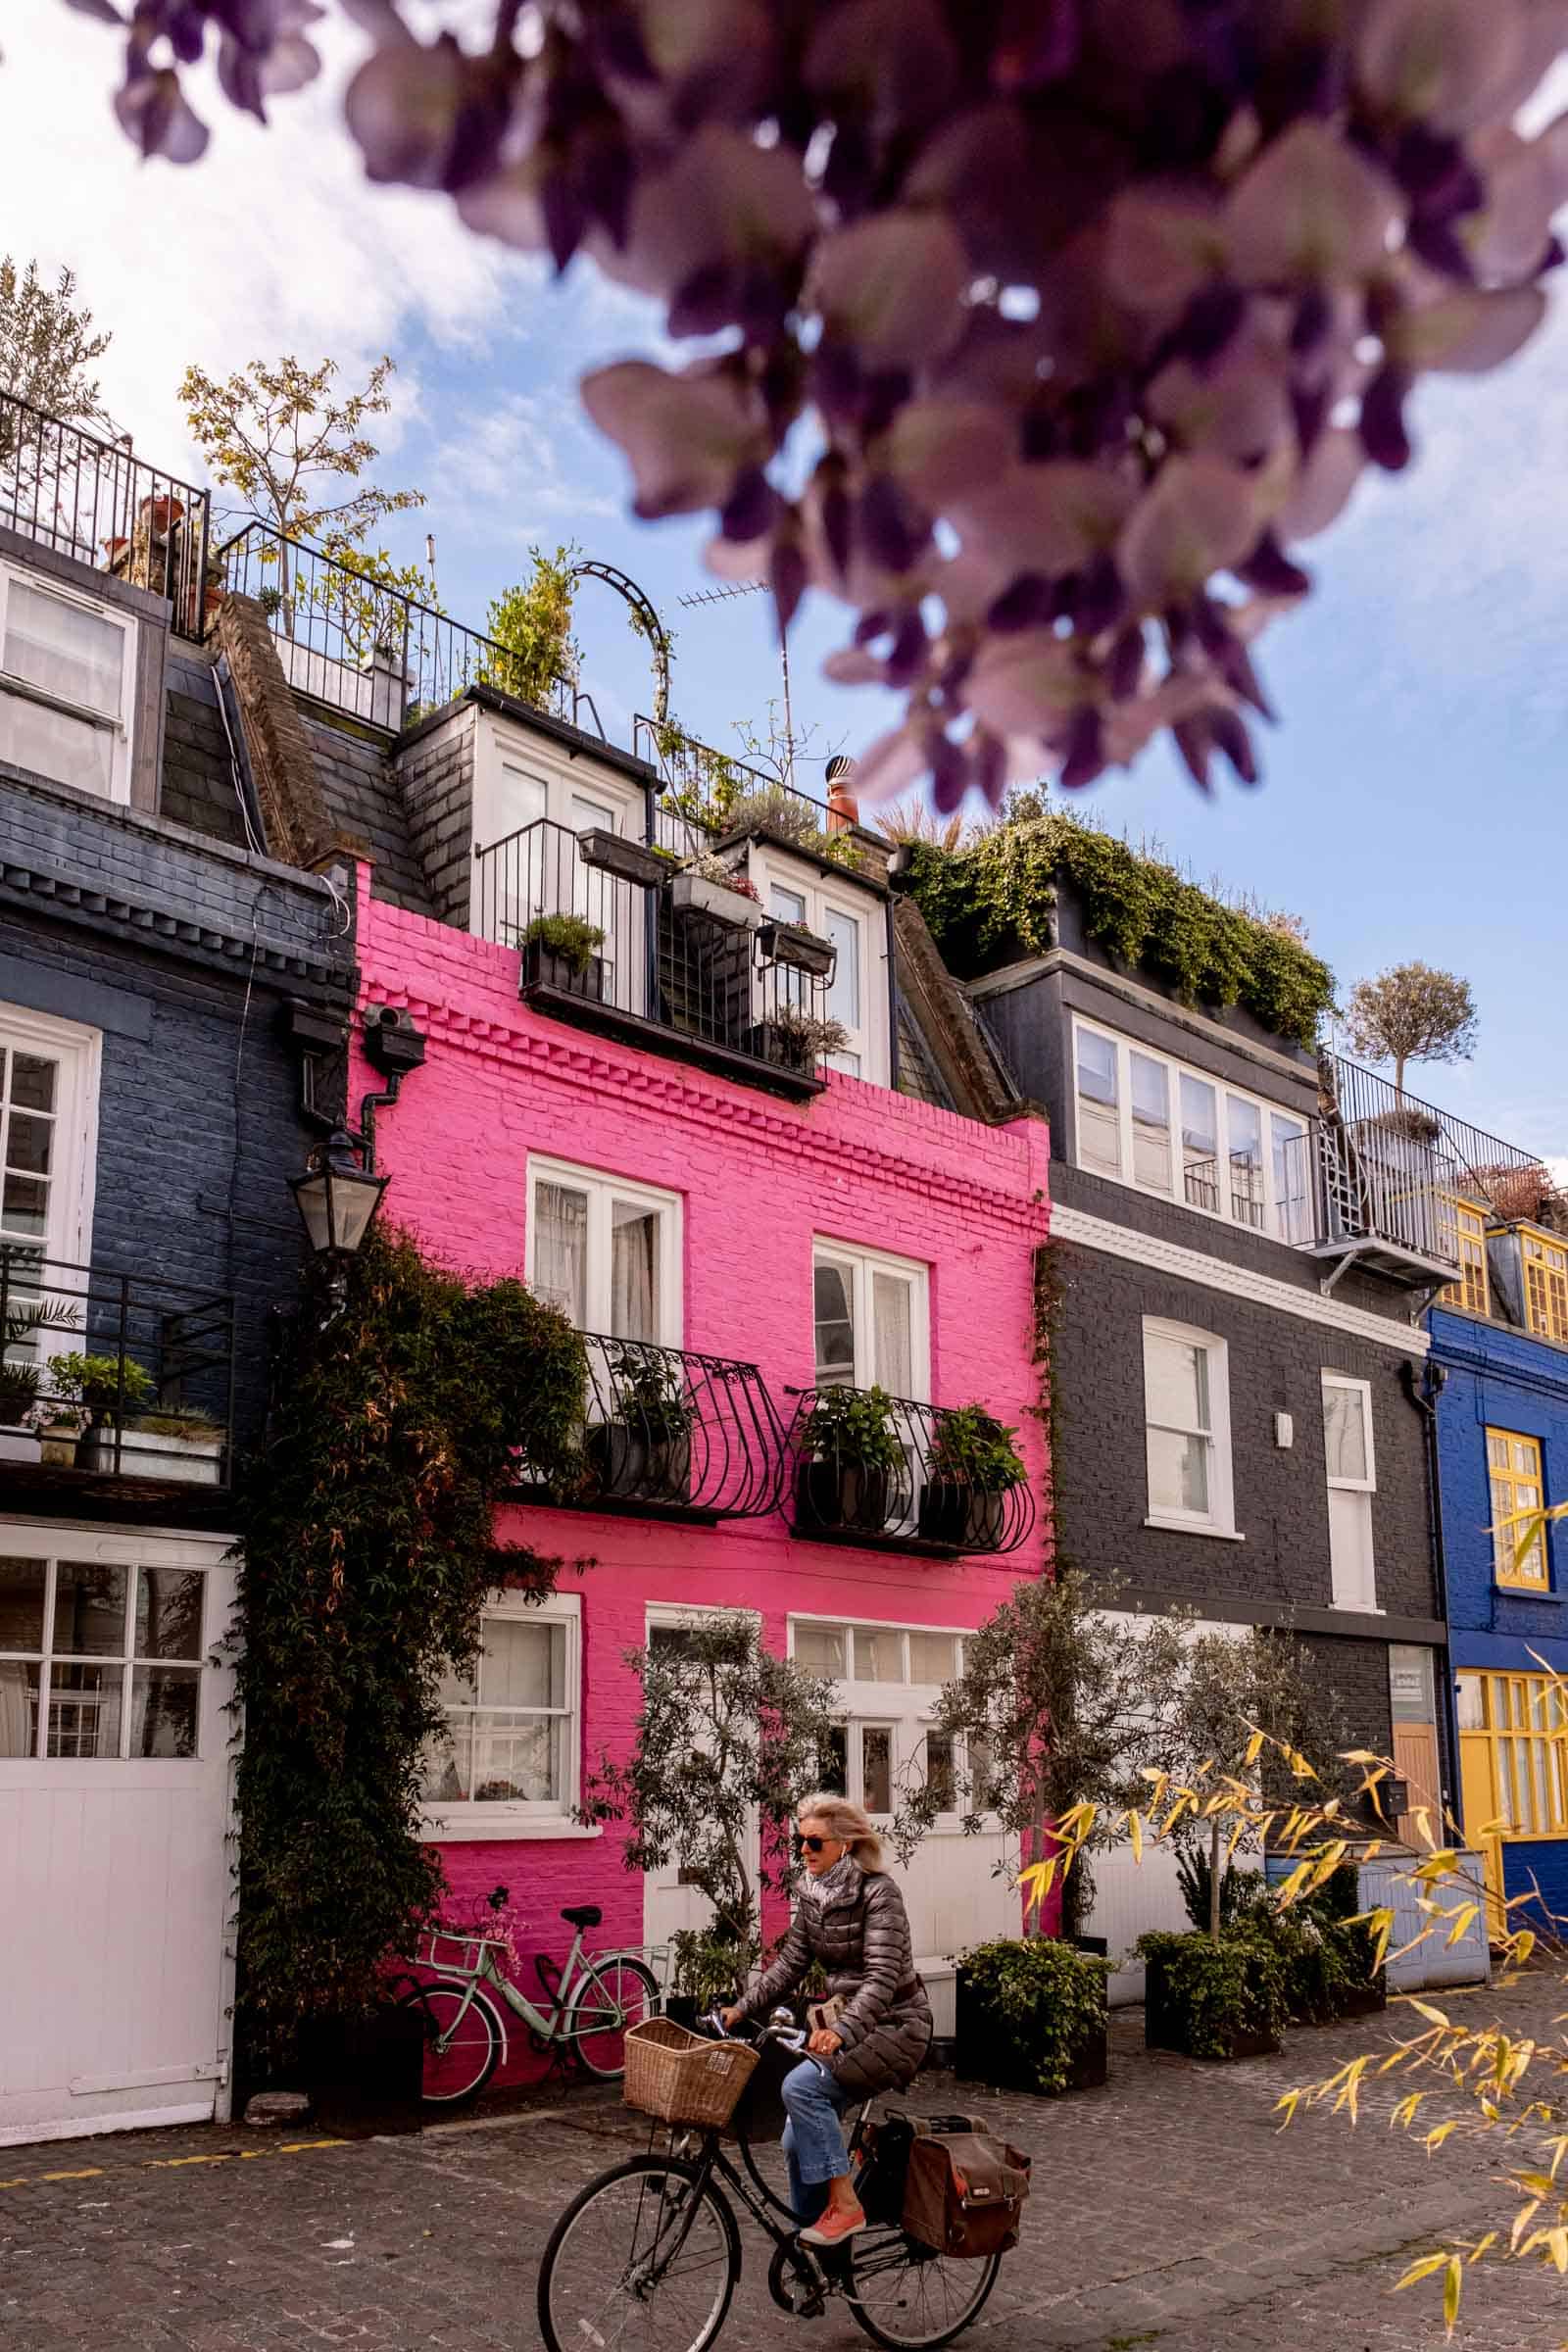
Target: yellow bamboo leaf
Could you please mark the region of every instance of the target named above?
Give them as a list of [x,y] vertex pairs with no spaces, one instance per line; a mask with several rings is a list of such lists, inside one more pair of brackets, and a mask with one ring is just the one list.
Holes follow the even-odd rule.
[[1471,2266],[1480,2261],[1497,2241],[1497,2232],[1494,2230],[1486,2233],[1471,2250],[1468,2259]]
[[1143,1854],[1143,1825],[1137,1810],[1130,1810],[1127,1816],[1127,1825],[1135,1861],[1141,1865]]
[[[1363,1749],[1357,1750],[1342,1751],[1342,1760],[1348,1763],[1370,1766],[1379,1766],[1381,1761],[1374,1751]],[[1382,1770],[1387,1773],[1388,1765],[1382,1764]]]
[[1429,2154],[1436,2151],[1457,2128],[1457,2119],[1451,2118],[1435,2127],[1426,2134],[1425,2145]]
[[1254,1730],[1249,1741],[1244,1758],[1244,1768],[1250,1768],[1257,1760],[1265,1743],[1265,1735],[1260,1731]]
[[1534,2195],[1539,2201],[1553,2194],[1553,2181],[1550,2176],[1538,2172],[1526,2172],[1512,2177],[1513,2184],[1528,2194]]
[[1568,2275],[1568,2227],[1556,2226],[1546,2232],[1546,2243],[1551,2259],[1560,2275]]
[[1446,1940],[1446,1946],[1450,1947],[1460,1941],[1479,1913],[1479,1904],[1471,1903],[1462,1907],[1454,1917],[1453,1924]]
[[1444,2315],[1446,2330],[1451,2335],[1459,2310],[1463,2285],[1462,2264],[1459,2255],[1449,2257],[1445,2279],[1444,2294]]
[[1296,2112],[1303,2094],[1299,2087],[1286,2091],[1277,2101],[1275,2111],[1285,2110],[1284,2122],[1280,2128],[1285,2129],[1295,2118]]
[[1408,2130],[1413,2123],[1419,2106],[1428,2094],[1425,2090],[1408,2093],[1396,2103],[1390,2117],[1390,2129],[1398,2128]]
[[1396,2283],[1395,2292],[1420,2282],[1445,2267],[1448,2259],[1447,2253],[1441,2252],[1420,2258],[1410,2266]]
[[1510,2250],[1517,2255],[1520,2251],[1520,2241],[1524,2231],[1540,2208],[1541,2200],[1536,2197],[1519,2210],[1514,2219],[1510,2232]]
[[1514,1964],[1521,1967],[1528,1961],[1538,1940],[1535,1932],[1527,1929],[1519,1932],[1514,1942]]
[[1412,1998],[1408,2004],[1414,2011],[1434,2025],[1448,2030],[1450,2022],[1445,2014],[1423,2002]]

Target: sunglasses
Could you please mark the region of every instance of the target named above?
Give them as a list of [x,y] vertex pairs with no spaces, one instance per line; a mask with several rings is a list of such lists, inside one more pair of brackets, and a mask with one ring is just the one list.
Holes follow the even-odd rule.
[[820,1853],[827,1844],[840,1842],[820,1836],[807,1836],[796,1833],[794,1841],[797,1852],[806,1851]]

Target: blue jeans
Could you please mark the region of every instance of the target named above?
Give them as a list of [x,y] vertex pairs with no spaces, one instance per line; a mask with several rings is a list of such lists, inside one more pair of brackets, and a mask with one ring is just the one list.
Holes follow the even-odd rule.
[[848,2096],[827,2067],[808,2057],[785,2076],[780,2092],[788,2117],[782,2139],[788,2167],[792,2205],[804,2228],[816,2220],[827,2203],[827,2182],[849,2174],[850,2166],[839,2118]]

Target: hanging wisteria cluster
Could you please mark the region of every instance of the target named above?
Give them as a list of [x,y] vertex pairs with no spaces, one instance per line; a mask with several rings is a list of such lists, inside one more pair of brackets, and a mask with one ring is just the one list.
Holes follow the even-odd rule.
[[[641,516],[714,511],[713,566],[731,578],[769,577],[784,626],[809,584],[844,601],[857,622],[830,674],[901,690],[907,716],[861,760],[858,788],[870,798],[928,774],[940,808],[1046,767],[1081,786],[1168,728],[1200,784],[1220,755],[1248,781],[1257,773],[1244,711],[1269,710],[1249,650],[1262,625],[1310,587],[1292,551],[1342,512],[1363,467],[1407,465],[1406,402],[1422,370],[1485,371],[1517,353],[1544,315],[1541,279],[1562,258],[1550,221],[1568,192],[1568,116],[1527,141],[1513,119],[1568,43],[1568,0],[499,0],[487,48],[417,39],[392,0],[340,0],[373,46],[348,90],[347,119],[371,179],[447,192],[471,228],[568,265],[579,253],[612,278],[662,298],[671,337],[701,339],[700,355],[679,370],[631,360],[586,377],[587,410],[628,455]],[[312,74],[314,0],[67,0],[127,29],[120,122],[145,151],[191,161],[207,140],[178,81],[212,33],[224,91],[251,112]]]

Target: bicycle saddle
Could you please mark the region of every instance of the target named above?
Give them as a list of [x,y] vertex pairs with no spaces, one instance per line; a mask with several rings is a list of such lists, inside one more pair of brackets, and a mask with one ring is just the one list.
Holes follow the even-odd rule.
[[563,1908],[561,1916],[566,1923],[578,1928],[587,1929],[596,1927],[601,1924],[603,1914],[600,1906],[589,1904]]

